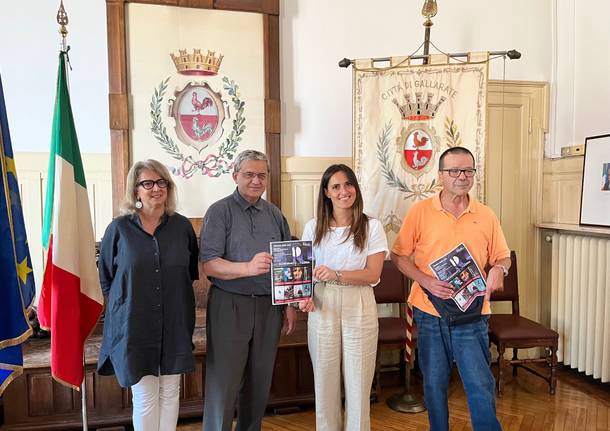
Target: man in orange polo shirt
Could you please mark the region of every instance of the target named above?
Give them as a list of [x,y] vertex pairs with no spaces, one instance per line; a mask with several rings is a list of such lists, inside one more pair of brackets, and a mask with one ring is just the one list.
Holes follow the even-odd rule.
[[[473,185],[476,171],[472,153],[464,147],[453,147],[442,153],[439,162],[439,181],[443,188],[439,194],[415,204],[408,212],[392,250],[392,260],[403,273],[414,281],[409,299],[414,308],[414,319],[418,329],[417,341],[419,365],[424,378],[424,397],[428,412],[431,431],[448,431],[448,401],[447,394],[450,376],[454,361],[458,368],[467,396],[473,431],[489,431],[502,430],[496,416],[494,379],[489,367],[490,361],[488,334],[488,322],[490,311],[489,296],[492,291],[503,288],[503,277],[507,274],[510,263],[510,253],[498,219],[490,208],[478,202],[468,194]],[[460,243],[465,245],[481,270],[489,263],[492,267],[486,277],[487,288],[481,312],[457,324],[445,317],[441,317],[429,297],[433,294],[436,304],[441,300],[449,300],[453,291],[452,285],[435,277],[429,264],[456,248]]]

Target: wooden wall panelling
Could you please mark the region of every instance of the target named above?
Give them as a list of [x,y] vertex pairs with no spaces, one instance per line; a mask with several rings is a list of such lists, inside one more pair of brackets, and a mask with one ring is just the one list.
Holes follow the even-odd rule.
[[264,30],[265,80],[265,146],[271,167],[271,180],[268,185],[267,192],[268,199],[280,207],[280,123],[279,34],[279,0],[119,0],[106,0],[107,12],[109,80],[109,98],[113,187],[112,192],[113,212],[116,216],[124,192],[126,175],[131,164],[130,155],[128,80],[127,71],[125,9],[127,3],[141,3],[155,5],[165,5],[181,7],[213,8],[220,10],[254,12],[262,14]]
[[195,371],[182,376],[181,389],[181,399],[187,400],[196,399],[203,399],[204,393],[205,369],[205,364],[198,362],[195,367]]
[[178,6],[185,7],[203,8],[212,9],[214,6],[214,1],[212,0],[178,0]]
[[125,180],[130,165],[129,144],[129,116],[128,103],[126,42],[125,23],[125,0],[106,0],[107,17],[109,91],[109,110],[111,149],[112,189],[112,200],[113,214],[117,216],[120,202],[125,189]]
[[277,206],[281,207],[280,165],[281,155],[281,141],[280,136],[281,130],[280,85],[279,66],[280,62],[279,45],[279,16],[266,14],[263,15],[264,63],[265,97],[265,126],[266,150],[270,163],[271,173],[267,191],[267,198]]
[[583,156],[576,156],[567,158],[548,160],[544,161],[542,209],[540,222],[548,223],[579,224],[580,215],[580,204],[582,183],[583,167]]
[[43,373],[35,373],[27,376],[28,414],[32,416],[39,416],[52,414],[54,412],[55,402],[55,393],[53,389],[53,380],[51,376]]
[[[95,388],[95,381],[97,376],[93,370],[87,370],[84,376],[86,388],[86,399],[87,407],[88,411],[93,411],[96,409],[97,395]],[[73,402],[72,411],[82,412],[82,397],[80,392],[72,391],[72,400]]]
[[310,403],[314,399],[313,370],[310,360],[306,344],[296,346],[288,347],[279,351],[277,356],[275,369],[270,393],[270,397],[274,400],[274,405],[279,407],[289,405],[293,406],[305,403]]
[[[149,4],[154,5],[175,6],[179,6],[179,0],[120,0],[118,1],[125,2],[134,3]],[[198,2],[195,0],[195,3],[200,3]]]
[[341,163],[352,166],[352,158],[308,157],[287,157],[282,160],[281,172],[282,210],[289,223],[292,235],[300,237],[305,223],[314,216],[317,202],[319,184],[322,174],[327,167],[335,163]]
[[268,157],[270,166],[270,174],[266,191],[266,199],[271,202],[279,208],[281,208],[281,185],[280,162],[280,143],[281,139],[279,134],[269,133],[265,133],[266,143],[266,153]]
[[[76,409],[75,406],[76,403],[74,393],[73,395],[73,390],[56,382],[52,380],[52,394],[51,399],[53,403],[53,411],[56,413],[68,413]],[[30,396],[32,393],[30,391]]]
[[[20,152],[15,154],[15,161],[18,171],[18,179],[25,224],[36,283],[40,290],[42,283],[42,273],[45,256],[42,244],[43,209],[46,190],[49,153],[40,153]],[[111,160],[109,154],[93,154],[83,153],[82,158],[87,184],[87,188],[95,238],[99,241],[112,217],[112,208],[110,204],[112,192],[112,181],[110,173]]]
[[261,13],[269,15],[279,15],[279,0],[214,0],[214,9],[220,9]]
[[44,260],[44,251],[42,245],[42,228],[44,200],[44,196],[46,192],[46,172],[47,167],[40,167],[46,171],[33,169],[31,170],[24,167],[31,167],[29,159],[25,159],[18,152],[15,156],[15,161],[18,171],[18,178],[22,207],[30,252],[36,285],[40,287],[42,284],[42,276]]
[[128,407],[127,399],[123,395],[123,390],[116,382],[116,378],[113,376],[101,376],[96,374],[94,390],[99,396],[96,404],[97,408],[100,412],[107,412],[108,415],[113,417],[121,414],[124,409]]
[[227,10],[236,11],[251,12],[279,15],[279,0],[117,0],[123,2],[171,6],[201,8]]

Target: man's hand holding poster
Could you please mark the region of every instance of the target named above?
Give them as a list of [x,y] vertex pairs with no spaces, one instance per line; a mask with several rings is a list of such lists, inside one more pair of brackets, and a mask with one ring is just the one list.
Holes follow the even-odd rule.
[[469,251],[464,244],[459,244],[456,248],[430,264],[430,267],[438,279],[445,281],[451,284],[454,290],[452,298],[461,311],[466,311],[472,303],[476,297],[484,295],[486,290],[486,283],[478,266]]

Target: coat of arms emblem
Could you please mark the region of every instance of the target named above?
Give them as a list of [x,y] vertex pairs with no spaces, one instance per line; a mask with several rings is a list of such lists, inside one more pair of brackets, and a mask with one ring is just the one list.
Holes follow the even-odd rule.
[[432,169],[434,152],[440,148],[440,141],[434,128],[429,126],[426,122],[434,118],[441,104],[446,100],[443,96],[437,104],[432,103],[433,94],[428,94],[426,100],[424,101],[421,93],[416,93],[415,101],[411,101],[411,95],[407,93],[404,97],[405,103],[401,104],[394,98],[393,102],[399,110],[403,121],[406,122],[407,127],[401,127],[399,135],[396,140],[397,150],[402,156],[402,165],[405,170],[414,176],[419,177]]
[[213,91],[206,82],[200,83],[188,82],[185,87],[175,92],[175,99],[170,101],[170,115],[174,118],[176,134],[182,142],[195,148],[200,152],[211,144],[215,143],[223,135],[223,122],[225,118],[225,110],[221,94]]
[[403,97],[405,102],[400,102],[396,99],[392,99],[392,103],[397,107],[400,113],[401,120],[394,146],[400,160],[400,165],[403,170],[403,174],[394,170],[394,165],[392,155],[392,122],[388,121],[379,135],[377,147],[377,159],[381,165],[381,171],[387,185],[397,189],[404,194],[404,199],[423,199],[438,191],[438,185],[434,179],[427,183],[422,181],[422,177],[433,169],[435,156],[440,150],[441,142],[432,123],[438,112],[439,108],[447,98],[441,96],[438,103],[433,103],[433,94],[427,94],[424,100],[422,93],[415,93],[415,100],[411,99],[411,94],[407,93]]
[[[244,112],[246,104],[240,99],[239,86],[225,75],[219,84],[216,78],[224,56],[211,51],[204,54],[198,49],[194,49],[192,53],[179,49],[179,55],[170,54],[179,75],[173,99],[168,99],[168,110],[167,114],[174,123],[174,129],[178,141],[187,147],[183,150],[168,133],[162,117],[162,105],[171,77],[166,78],[155,88],[151,102],[151,132],[161,147],[172,157],[181,162],[179,166],[169,168],[175,175],[190,178],[198,172],[205,176],[216,177],[230,172],[233,164],[232,160],[246,128]],[[201,156],[202,151],[217,147],[217,151]],[[232,125],[224,125],[228,117],[232,120]],[[233,110],[231,118],[231,105]]]

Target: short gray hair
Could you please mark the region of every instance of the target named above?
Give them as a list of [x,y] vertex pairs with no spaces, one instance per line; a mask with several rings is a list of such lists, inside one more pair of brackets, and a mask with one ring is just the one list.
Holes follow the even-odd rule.
[[249,150],[245,150],[238,154],[239,155],[235,158],[234,165],[234,173],[240,172],[241,166],[244,161],[252,160],[255,161],[265,161],[267,166],[267,171],[270,172],[269,160],[265,154],[259,151],[250,149]]
[[127,175],[126,182],[126,192],[121,207],[121,214],[135,214],[137,211],[135,204],[137,200],[137,185],[140,175],[143,170],[153,171],[168,183],[167,190],[167,198],[165,204],[165,211],[169,216],[175,212],[177,203],[176,186],[166,166],[155,160],[150,159],[136,162],[130,169]]

